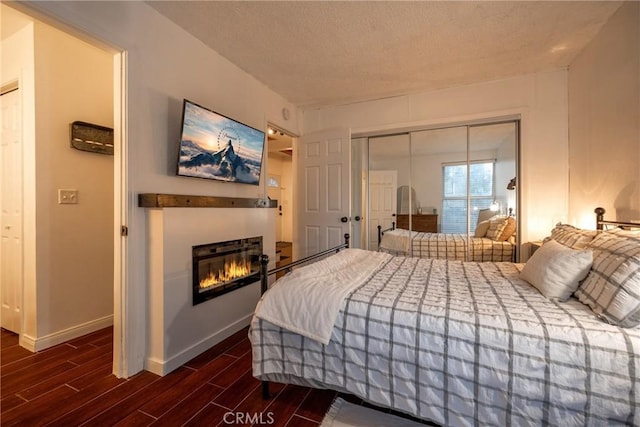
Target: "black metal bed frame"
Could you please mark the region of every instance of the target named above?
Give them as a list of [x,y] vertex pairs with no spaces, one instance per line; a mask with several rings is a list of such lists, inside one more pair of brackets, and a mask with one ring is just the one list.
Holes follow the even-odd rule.
[[383,234],[387,231],[395,230],[396,226],[396,222],[392,222],[392,226],[391,227],[384,230],[382,230],[382,226],[380,225],[377,226],[378,234],[378,247],[380,246]]
[[[344,243],[312,255],[310,255],[301,259],[273,269],[269,270],[268,269],[269,256],[265,254],[261,255],[260,260],[261,268],[260,272],[261,278],[261,295],[265,293],[268,289],[268,277],[272,275],[283,271],[290,272],[292,268],[306,263],[317,258],[333,253],[337,253],[342,249],[349,248],[349,243],[350,235],[346,232],[344,235]],[[262,395],[264,399],[268,399],[270,397],[269,390],[269,381],[262,381]]]
[[594,211],[596,214],[596,230],[603,230],[605,225],[612,225],[616,227],[625,229],[636,228],[640,228],[640,223],[636,222],[626,222],[616,221],[604,220],[604,215],[607,211],[601,207],[597,207]]

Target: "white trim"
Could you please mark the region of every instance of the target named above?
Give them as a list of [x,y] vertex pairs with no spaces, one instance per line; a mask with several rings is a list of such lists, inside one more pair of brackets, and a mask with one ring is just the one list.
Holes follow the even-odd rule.
[[147,358],[145,362],[145,370],[161,376],[163,376],[173,371],[195,357],[199,355],[250,324],[253,313],[250,313],[237,321],[229,325],[223,329],[215,333],[175,355],[167,360],[162,361],[155,358]]
[[351,138],[382,136],[386,136],[401,133],[408,133],[413,131],[417,131],[462,126],[469,126],[500,122],[505,121],[520,120],[524,112],[529,110],[527,107],[522,107],[505,110],[501,110],[464,115],[460,116],[446,117],[410,122],[388,124],[381,126],[370,126],[358,128],[352,128]]
[[124,51],[114,55],[114,107],[114,239],[114,289],[113,374],[118,377],[127,377],[135,372],[129,371],[128,354],[128,340],[131,336],[128,329],[128,317],[126,300],[127,290],[127,243],[126,238],[121,233],[121,227],[128,225],[128,190],[127,169],[128,151],[127,138],[128,132],[126,119],[128,102],[127,93],[127,52]]
[[34,338],[25,334],[20,335],[19,341],[21,346],[32,352],[40,351],[96,331],[113,325],[114,321],[114,317],[111,315],[97,319],[59,331],[38,338]]

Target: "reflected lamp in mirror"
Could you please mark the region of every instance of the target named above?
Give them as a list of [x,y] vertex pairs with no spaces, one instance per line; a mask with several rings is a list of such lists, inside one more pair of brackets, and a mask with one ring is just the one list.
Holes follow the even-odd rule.
[[508,189],[506,190],[515,190],[516,186],[516,177],[514,177],[514,178],[510,180],[506,188]]
[[490,208],[489,206],[490,211],[495,212],[499,211],[500,207],[498,201],[494,200],[490,206]]

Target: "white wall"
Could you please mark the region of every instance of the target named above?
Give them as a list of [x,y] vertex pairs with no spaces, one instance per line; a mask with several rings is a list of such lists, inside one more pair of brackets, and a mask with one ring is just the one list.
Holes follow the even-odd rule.
[[516,176],[516,143],[512,139],[504,142],[498,147],[496,157],[495,171],[496,181],[495,185],[496,197],[501,206],[501,210],[505,213],[509,213],[508,209],[512,208],[515,214],[516,202],[516,191],[507,190],[507,186],[511,179]]
[[566,221],[568,212],[568,129],[567,70],[559,70],[429,92],[329,108],[304,111],[304,133],[336,127],[350,128],[352,133],[359,134],[375,131],[409,128],[415,126],[431,125],[510,116],[516,114],[521,116],[522,120],[520,192],[524,209],[520,214],[523,242],[539,239],[547,235],[557,221]]
[[[442,153],[427,155],[409,154],[407,148],[405,156],[374,158],[370,159],[369,164],[370,170],[396,170],[398,174],[397,186],[412,186],[415,191],[415,200],[414,211],[419,207],[423,208],[423,213],[431,213],[434,208],[440,213],[442,208],[443,182],[442,170],[445,163],[465,162],[467,158],[466,152],[450,153]],[[496,150],[483,150],[469,152],[469,161],[496,159],[497,154]],[[402,147],[402,139],[406,139],[407,135],[398,135],[384,138],[384,142],[393,143]],[[464,147],[466,151],[466,142]]]
[[192,246],[258,236],[263,236],[263,249],[270,259],[270,269],[275,267],[275,209],[235,208],[168,208],[168,209],[147,209],[147,245],[149,249],[149,274],[150,280],[149,293],[148,352],[144,368],[161,376],[170,372],[248,324],[260,296],[260,284],[257,282],[194,306],[192,302]]
[[640,221],[640,2],[624,2],[596,36],[569,66],[570,176],[570,221],[584,227],[595,227],[594,208],[600,206],[606,208],[605,218],[627,221]]
[[[239,197],[261,197],[265,194],[263,174],[260,186],[222,183],[175,176],[182,99],[186,98],[259,129],[266,129],[267,121],[294,134],[300,134],[296,108],[281,97],[165,18],[143,2],[29,2],[30,7],[76,29],[99,39],[119,50],[126,51],[127,74],[126,135],[128,140],[127,163],[128,183],[126,196],[130,205],[127,217],[128,233],[126,258],[129,273],[123,295],[127,334],[124,346],[125,359],[123,375],[131,375],[142,369],[150,354],[146,349],[147,334],[153,334],[152,341],[161,339],[158,335],[168,333],[160,327],[147,331],[147,324],[153,320],[151,316],[167,316],[175,309],[169,299],[164,306],[153,300],[153,305],[147,306],[148,297],[151,290],[165,285],[153,282],[148,275],[147,264],[152,252],[158,249],[148,246],[146,209],[136,207],[138,193],[148,192]],[[194,326],[192,319],[172,322],[172,335],[183,333],[193,341],[186,346],[223,337],[214,331],[225,330],[227,319],[219,319],[212,311],[210,328],[197,337],[189,332]],[[234,327],[240,328],[248,323],[243,291],[229,294],[228,303],[239,308],[234,313]],[[172,285],[191,289],[191,282],[184,277]],[[291,111],[291,118],[285,122],[280,113],[285,106]],[[267,228],[269,221],[260,218],[259,224]],[[275,215],[274,209],[266,209],[268,215]],[[173,357],[167,353],[163,357]]]

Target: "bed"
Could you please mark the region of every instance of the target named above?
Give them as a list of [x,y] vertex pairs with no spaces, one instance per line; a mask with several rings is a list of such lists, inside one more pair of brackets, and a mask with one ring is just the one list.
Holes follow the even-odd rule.
[[515,219],[510,216],[495,216],[478,222],[472,237],[465,234],[433,233],[418,232],[392,227],[386,230],[378,229],[378,250],[384,252],[396,255],[436,259],[465,260],[482,262],[489,261],[498,262],[515,260]]
[[[526,265],[507,262],[470,262],[395,256],[385,253],[349,249],[283,276],[260,300],[250,326],[254,374],[258,379],[337,390],[357,396],[373,404],[387,407],[444,426],[471,425],[640,425],[640,299],[640,275],[640,235],[610,232],[593,233],[590,249],[570,249],[561,242],[544,243],[535,255],[557,245],[571,254],[593,252],[593,262],[580,286],[584,298],[551,299],[522,278]],[[586,284],[597,287],[603,279],[602,289],[618,285],[618,292],[607,292],[604,301],[595,289],[581,288]],[[574,241],[571,230],[565,227],[555,235],[563,242]],[[617,249],[624,252],[618,267],[611,271],[611,258]],[[629,298],[618,304],[622,288]],[[580,235],[580,246],[590,237]]]

